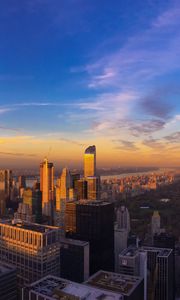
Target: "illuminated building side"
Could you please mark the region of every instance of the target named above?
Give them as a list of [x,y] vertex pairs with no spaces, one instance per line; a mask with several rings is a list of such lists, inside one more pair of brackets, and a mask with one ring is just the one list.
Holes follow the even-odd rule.
[[89,146],[85,151],[84,156],[84,177],[95,176],[96,176],[96,148],[93,144],[93,146]]
[[54,170],[53,163],[49,163],[46,157],[43,162],[40,165],[40,189],[42,193],[42,209],[43,215],[50,216],[51,216],[52,204],[54,197]]
[[18,285],[19,288],[34,281],[39,279],[48,274],[58,275],[60,271],[60,257],[59,230],[57,227],[47,226],[32,223],[13,221],[12,223],[10,220],[4,221],[0,223],[0,259],[17,267],[17,271]]

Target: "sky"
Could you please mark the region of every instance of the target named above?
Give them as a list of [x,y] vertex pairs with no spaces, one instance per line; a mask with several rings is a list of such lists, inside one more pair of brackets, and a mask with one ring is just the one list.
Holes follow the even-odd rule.
[[46,156],[57,165],[73,167],[83,166],[83,152],[87,146],[95,144],[97,148],[97,161],[98,167],[143,166],[180,166],[180,4],[180,0],[105,0],[101,1],[93,0],[8,0],[0,2],[0,165],[10,167],[32,167],[39,166],[39,162]]

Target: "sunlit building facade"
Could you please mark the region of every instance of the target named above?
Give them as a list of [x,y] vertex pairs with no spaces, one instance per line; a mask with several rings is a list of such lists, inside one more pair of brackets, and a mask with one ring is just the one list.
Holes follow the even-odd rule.
[[60,269],[60,258],[59,229],[56,227],[41,225],[33,223],[21,222],[17,222],[8,220],[0,223],[0,259],[7,263],[14,265],[17,269],[18,286],[19,288],[34,281],[39,279],[48,274],[59,275]]
[[84,177],[95,176],[96,176],[96,148],[94,144],[93,146],[89,146],[85,151],[84,156]]
[[53,163],[49,163],[46,157],[43,162],[40,165],[40,189],[42,193],[42,209],[43,215],[50,216],[51,218],[53,202],[54,198],[54,170]]

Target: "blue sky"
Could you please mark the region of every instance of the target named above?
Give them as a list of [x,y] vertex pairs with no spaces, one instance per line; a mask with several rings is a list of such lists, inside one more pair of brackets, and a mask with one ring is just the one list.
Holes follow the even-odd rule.
[[[0,158],[8,158],[10,163],[16,164],[23,156],[23,162],[29,164],[36,160],[38,161],[52,148],[51,159],[77,164],[81,159],[82,153],[85,146],[91,143],[96,144],[99,150],[99,161],[101,165],[121,164],[130,165],[177,165],[180,159],[180,84],[180,2],[172,0],[115,0],[111,1],[83,0],[25,0],[20,1],[7,0],[0,3],[0,137],[1,148]],[[75,155],[72,161],[72,150]]]

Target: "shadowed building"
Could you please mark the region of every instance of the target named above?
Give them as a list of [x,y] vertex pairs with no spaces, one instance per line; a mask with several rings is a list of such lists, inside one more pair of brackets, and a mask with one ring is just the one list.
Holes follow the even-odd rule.
[[94,273],[101,269],[104,269],[110,271],[114,271],[114,205],[111,203],[100,201],[81,200],[74,202],[70,202],[66,204],[66,236],[70,238],[89,242],[90,246],[90,274]]
[[11,265],[7,264],[2,261],[0,261],[0,299],[3,300],[17,300],[17,271],[15,267]]

